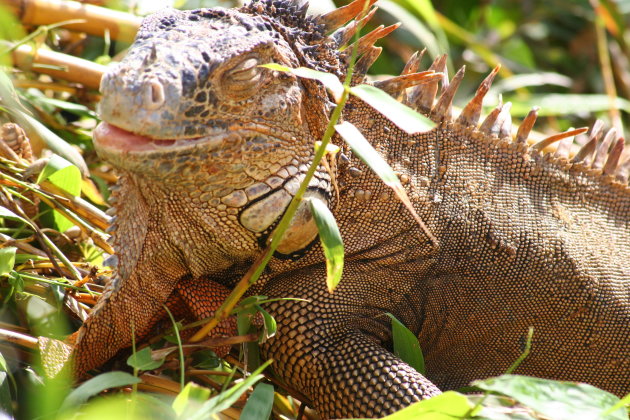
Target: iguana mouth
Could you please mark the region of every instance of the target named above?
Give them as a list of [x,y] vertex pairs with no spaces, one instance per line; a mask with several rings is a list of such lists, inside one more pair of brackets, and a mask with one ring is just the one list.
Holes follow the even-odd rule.
[[176,148],[190,145],[202,142],[207,146],[209,150],[218,148],[230,134],[223,129],[217,130],[216,134],[201,137],[191,138],[169,139],[157,139],[148,137],[133,133],[106,122],[101,122],[95,129],[93,133],[93,139],[96,146],[101,149],[113,150],[117,152],[148,152],[162,150],[165,148]]

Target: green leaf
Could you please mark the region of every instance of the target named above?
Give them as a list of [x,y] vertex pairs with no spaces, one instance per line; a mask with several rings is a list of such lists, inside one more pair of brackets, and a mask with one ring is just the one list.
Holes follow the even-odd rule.
[[79,169],[74,165],[60,156],[56,155],[52,155],[38,176],[37,183],[39,184],[45,180],[49,180],[52,184],[77,197],[81,191],[81,175]]
[[273,70],[292,73],[299,77],[316,80],[322,83],[331,93],[337,103],[338,103],[344,91],[344,87],[337,77],[333,74],[319,71],[303,67],[293,68],[288,67],[275,63],[267,63],[259,66]]
[[394,354],[421,374],[425,374],[425,368],[423,354],[417,337],[391,313],[385,313],[392,319],[392,329],[394,349]]
[[263,342],[275,335],[277,328],[277,324],[273,316],[261,307],[257,305],[256,307],[258,311],[262,315],[263,319],[264,329],[262,339],[261,341]]
[[[485,390],[495,392],[512,397],[521,403],[555,420],[588,419],[601,419],[609,409],[619,403],[619,398],[612,394],[587,384],[549,380],[519,375],[503,375],[501,376],[480,381],[474,381],[473,385]],[[607,414],[606,419],[627,420],[628,416],[624,408],[620,408],[615,411]]]
[[274,400],[274,387],[271,385],[263,383],[259,383],[249,397],[241,413],[240,417],[243,419],[251,419],[262,420],[270,418]]
[[344,262],[344,247],[340,232],[334,217],[327,205],[321,200],[314,198],[310,198],[308,202],[319,232],[319,236],[326,259],[327,275],[326,283],[329,291],[332,293],[339,283],[342,275]]
[[60,411],[62,412],[71,408],[74,408],[84,403],[90,398],[107,389],[131,385],[141,382],[141,380],[128,373],[115,371],[101,374],[85,382],[71,392],[63,401]]
[[384,417],[383,420],[407,420],[412,419],[441,420],[453,420],[466,418],[472,407],[467,398],[463,395],[453,391],[448,391],[444,393],[428,399],[413,404],[391,415]]
[[[46,180],[50,182],[54,185],[75,196],[79,195],[81,191],[82,179],[79,169],[74,165],[58,155],[53,155],[39,174],[37,182],[38,184]],[[66,218],[63,214],[55,210],[52,214],[53,221],[56,229],[62,232],[75,225],[74,223]]]
[[137,351],[130,356],[127,360],[127,364],[132,367],[139,370],[150,370],[155,369],[161,366],[164,362],[164,358],[157,360],[153,360],[151,349],[148,347],[146,347],[141,350]]
[[15,264],[15,259],[17,247],[7,247],[5,248],[0,248],[0,276],[4,276],[8,274],[12,271]]
[[203,405],[196,413],[189,418],[191,420],[204,420],[216,413],[220,412],[233,405],[248,388],[263,378],[262,372],[273,360],[269,360],[262,365],[249,376],[245,379],[228,389],[222,392],[205,403]]
[[[75,407],[70,407],[70,410],[63,416],[57,416],[53,418],[57,419],[122,420],[174,420],[175,414],[171,407],[159,399],[151,396],[145,393],[136,393],[131,396],[127,395],[115,395],[104,398],[96,398],[78,410],[71,410]],[[46,418],[52,418],[49,414]]]
[[210,390],[192,382],[188,382],[172,403],[172,407],[179,418],[186,418],[194,413],[194,410],[199,408],[203,402],[207,401],[210,395]]
[[385,92],[373,86],[362,84],[350,88],[350,92],[357,96],[391,121],[402,130],[409,134],[429,131],[437,125],[428,118],[424,116],[393,98]]

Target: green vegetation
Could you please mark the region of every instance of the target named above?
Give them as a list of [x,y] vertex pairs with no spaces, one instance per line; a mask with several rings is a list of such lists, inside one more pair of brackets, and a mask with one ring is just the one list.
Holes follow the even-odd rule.
[[[19,22],[6,7],[0,10],[0,64],[6,67],[0,77],[0,122],[17,121],[27,132],[36,156],[45,148],[56,153],[39,167],[24,157],[11,156],[0,149],[0,297],[0,411],[19,418],[152,418],[169,419],[210,418],[220,412],[232,417],[265,418],[272,412],[292,419],[300,416],[299,390],[286,389],[261,373],[270,362],[257,361],[255,342],[275,334],[275,321],[264,309],[265,297],[251,297],[235,306],[253,277],[245,279],[240,295],[234,295],[222,314],[236,314],[242,341],[241,361],[232,357],[222,361],[206,348],[184,356],[180,332],[185,328],[173,319],[173,330],[133,353],[125,366],[114,367],[74,388],[63,372],[52,381],[41,372],[47,367],[46,350],[39,362],[38,349],[47,349],[76,329],[102,289],[103,279],[112,274],[103,264],[103,255],[113,252],[106,241],[108,186],[116,180],[111,167],[97,158],[91,144],[91,131],[98,121],[94,110],[99,96],[87,76],[100,67],[76,68],[64,62],[34,62],[22,46],[82,57],[92,63],[109,63],[129,45],[113,31],[100,31],[106,36],[84,35],[51,23],[34,28],[30,22]],[[465,104],[482,80],[500,62],[501,72],[485,103],[490,108],[500,100],[513,102],[513,116],[524,117],[533,104],[541,107],[537,131],[547,133],[590,124],[598,117],[622,132],[630,111],[630,47],[630,4],[611,0],[527,2],[500,0],[492,3],[479,1],[380,0],[380,10],[366,31],[378,24],[403,23],[401,28],[383,40],[384,52],[372,69],[373,75],[398,74],[414,51],[427,47],[423,69],[439,54],[448,53],[450,72],[466,64],[467,72],[455,102]],[[432,419],[479,418],[501,419],[572,418],[626,419],[630,397],[621,400],[591,386],[510,375],[475,381],[476,396],[450,392],[395,413],[390,419],[418,418],[422,415]],[[336,84],[324,75],[297,71],[296,75],[318,79],[333,91],[340,105],[352,93],[394,118],[405,117],[396,123],[415,131],[428,128],[427,120],[406,111],[392,110],[388,97],[370,87]],[[386,163],[378,159],[357,130],[338,122],[333,114],[327,135],[317,149],[319,159],[336,152],[325,145],[336,129],[405,202],[404,191]],[[315,203],[310,203],[318,221],[329,264],[329,289],[336,287],[343,264],[343,246],[333,219]],[[398,321],[393,320],[394,352],[421,371],[424,365],[416,338]],[[229,1],[178,1],[176,7],[231,6]],[[260,313],[265,324],[262,332],[257,331],[252,320]],[[151,2],[137,2],[140,12],[150,7]],[[245,374],[242,361],[245,356],[251,374]],[[186,371],[178,363],[186,358]],[[113,368],[133,370],[133,375]],[[128,11],[124,5],[116,4],[119,10]]]

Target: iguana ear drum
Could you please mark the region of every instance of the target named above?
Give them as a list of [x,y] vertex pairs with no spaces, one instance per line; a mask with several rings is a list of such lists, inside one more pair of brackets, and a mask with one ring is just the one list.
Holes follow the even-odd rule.
[[327,204],[329,203],[318,190],[308,190],[305,195],[296,212],[276,251],[282,254],[290,255],[302,250],[312,243],[317,237],[319,232],[309,206],[308,199],[320,200]]
[[[317,238],[318,230],[306,199],[319,199],[327,203],[329,202],[319,190],[311,189],[305,193],[304,200],[300,205],[280,244],[277,249],[278,253],[289,255],[301,251]],[[293,197],[282,188],[253,203],[243,210],[240,216],[240,222],[243,227],[255,233],[262,233],[270,231],[279,221]],[[272,237],[270,233],[267,242]]]

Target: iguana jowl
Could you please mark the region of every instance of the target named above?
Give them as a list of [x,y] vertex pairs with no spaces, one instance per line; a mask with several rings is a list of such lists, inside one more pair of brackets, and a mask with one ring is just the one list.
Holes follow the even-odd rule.
[[[591,140],[572,161],[565,153],[570,137],[555,154],[543,155],[525,142],[536,115],[531,113],[513,140],[508,105],[501,105],[478,126],[481,102],[496,72],[492,73],[457,118],[451,117],[451,104],[463,70],[437,96],[438,83],[412,84],[422,78],[402,77],[379,83],[382,88],[435,119],[439,127],[410,137],[366,104],[352,98],[342,116],[359,128],[399,174],[416,209],[440,245],[435,248],[389,189],[337,140],[343,149],[330,173],[322,165],[310,185],[308,195],[326,202],[334,213],[345,241],[346,259],[343,281],[333,295],[326,290],[323,256],[311,216],[303,206],[254,292],[274,297],[301,297],[310,301],[278,301],[267,306],[278,322],[278,334],[263,345],[263,356],[275,358],[274,369],[285,381],[304,392],[324,417],[379,416],[443,390],[465,385],[474,379],[502,373],[520,354],[529,325],[535,328],[533,351],[516,372],[551,378],[584,381],[622,395],[630,390],[630,195],[627,163],[619,164],[623,143],[612,130],[604,137],[598,124],[589,133]],[[75,370],[78,375],[101,364],[131,343],[131,324],[142,338],[165,314],[162,304],[189,320],[207,316],[260,253],[312,160],[313,145],[325,129],[332,104],[320,84],[257,66],[271,61],[290,67],[304,66],[344,76],[350,49],[344,50],[359,22],[337,29],[361,12],[362,0],[323,16],[307,17],[305,2],[255,0],[240,9],[169,10],[146,18],[127,57],[103,78],[100,111],[104,122],[95,130],[95,146],[101,156],[116,166],[122,175],[111,196],[117,215],[113,236],[118,258],[117,274],[80,332],[75,352]],[[425,355],[428,380],[392,355],[388,311],[417,333]],[[355,79],[360,81],[381,50],[372,43],[390,30],[379,28],[361,39]],[[415,55],[404,73],[416,72],[419,61]],[[438,58],[431,69],[444,71],[444,58]]]

